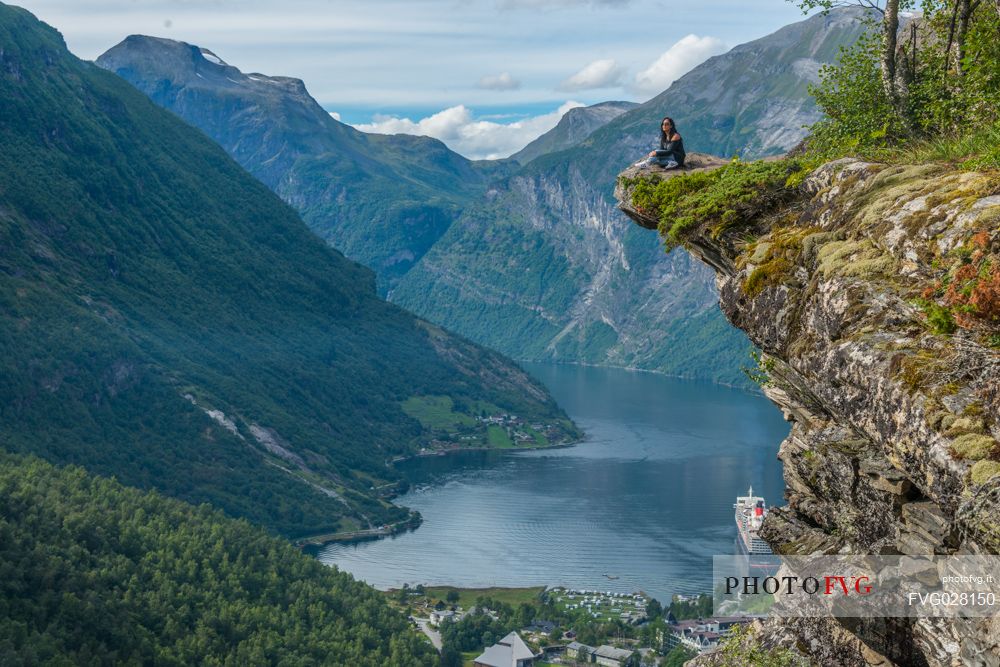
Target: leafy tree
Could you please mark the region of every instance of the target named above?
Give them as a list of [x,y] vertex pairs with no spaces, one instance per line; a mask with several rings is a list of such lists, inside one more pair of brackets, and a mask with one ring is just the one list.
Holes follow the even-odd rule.
[[878,12],[882,17],[880,32],[879,64],[880,78],[883,93],[894,109],[899,107],[902,96],[900,82],[897,73],[897,50],[900,10],[912,7],[913,3],[909,0],[790,0],[806,11],[818,8],[828,11],[835,7],[858,6]]
[[652,597],[647,604],[646,609],[648,617],[652,620],[661,616],[663,612],[663,608],[660,602],[656,599]]
[[[809,144],[818,155],[831,157],[854,153],[879,158],[886,149],[900,149],[925,143],[953,142],[958,150],[980,155],[978,165],[1000,165],[995,139],[1000,110],[1000,28],[1000,10],[979,0],[922,0],[922,15],[910,18],[895,47],[893,87],[886,87],[887,65],[886,55],[887,23],[874,26],[856,45],[843,50],[837,64],[820,69],[821,83],[811,89],[826,118],[814,127]],[[879,3],[841,3],[812,0],[797,3],[805,8],[850,4],[875,5]],[[889,18],[893,7],[878,8]],[[914,7],[917,3],[901,2],[899,8]],[[964,136],[972,140],[963,145]]]
[[239,519],[233,520],[204,504],[198,507],[86,474],[80,467],[56,468],[35,458],[0,453],[0,664],[46,664],[253,665],[260,664],[432,667],[438,658],[401,615],[390,608],[382,594]]
[[820,8],[827,11],[835,7],[857,6],[876,11],[882,15],[881,29],[879,31],[879,79],[882,85],[882,91],[893,109],[899,109],[901,102],[902,94],[900,81],[897,72],[896,52],[899,30],[899,12],[912,6],[912,2],[907,0],[848,0],[788,0],[795,3],[805,11]]
[[686,661],[690,660],[696,656],[697,652],[692,649],[682,645],[678,645],[668,652],[660,667],[682,667]]
[[449,646],[446,646],[442,648],[440,656],[440,667],[462,667],[463,663],[462,653]]

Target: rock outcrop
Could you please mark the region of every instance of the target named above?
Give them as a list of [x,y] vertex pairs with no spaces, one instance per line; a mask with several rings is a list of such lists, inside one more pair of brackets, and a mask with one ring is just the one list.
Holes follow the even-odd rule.
[[[746,224],[720,231],[703,226],[684,237],[687,250],[715,270],[722,310],[763,352],[764,391],[794,425],[778,454],[784,465],[787,505],[771,511],[762,533],[778,554],[1000,554],[1000,304],[993,290],[1000,285],[1000,181],[995,174],[967,173],[936,165],[894,166],[842,159],[820,167],[806,178],[795,201]],[[961,621],[880,619],[835,622],[814,620],[759,623],[752,635],[764,646],[788,646],[822,665],[1000,665],[1000,620]],[[634,206],[628,185],[635,181],[622,179],[616,193],[622,210],[644,228],[658,228],[657,216]]]

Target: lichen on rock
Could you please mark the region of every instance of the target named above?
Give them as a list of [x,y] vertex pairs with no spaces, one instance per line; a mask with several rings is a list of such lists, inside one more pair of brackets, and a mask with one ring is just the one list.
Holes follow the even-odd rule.
[[[1000,180],[993,174],[963,172],[936,165],[893,166],[846,159],[821,165],[800,179],[789,177],[782,193],[772,193],[758,212],[723,228],[712,218],[687,227],[676,241],[716,271],[722,311],[762,350],[770,372],[765,392],[782,410],[793,426],[778,453],[784,465],[787,505],[771,511],[761,533],[777,553],[934,554],[999,554],[1000,546],[1000,295],[991,291],[1000,284]],[[831,621],[835,628],[806,623],[778,626],[764,622],[757,632],[773,644],[782,632],[794,639],[787,643],[821,664],[870,664],[874,654],[886,664],[1000,664],[1000,634],[988,621],[879,623],[871,619],[854,625]],[[660,212],[634,206],[634,194],[643,188],[634,175],[618,182],[619,207],[641,226],[665,231]],[[816,652],[815,634],[822,631],[856,638],[857,650],[835,662]]]

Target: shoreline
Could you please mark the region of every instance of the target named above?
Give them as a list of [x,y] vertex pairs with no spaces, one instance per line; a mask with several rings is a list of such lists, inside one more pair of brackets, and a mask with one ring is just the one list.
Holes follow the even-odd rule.
[[590,368],[620,370],[657,375],[663,377],[717,386],[752,395],[764,395],[762,391],[749,387],[744,387],[730,383],[678,374],[668,373],[659,370],[634,367],[592,363],[576,361],[536,360],[524,358],[514,358],[517,363],[564,365],[565,366],[576,366]]
[[[292,545],[302,550],[319,549],[329,544],[340,543],[358,543],[383,539],[419,528],[423,521],[418,513],[405,520],[376,528],[309,535],[291,540]],[[495,447],[459,447],[398,457],[387,462],[387,466],[422,458],[428,458],[470,452],[521,452],[568,448],[584,442],[585,437],[571,442],[537,446],[501,448]]]
[[516,447],[458,447],[418,453],[394,458],[387,462],[386,466],[392,466],[396,464],[423,458],[430,458],[460,453],[477,452],[522,452],[569,448],[584,442],[586,438],[581,438],[569,442],[553,444]]
[[291,540],[292,545],[300,549],[319,549],[329,544],[338,543],[357,543],[390,537],[410,530],[414,530],[422,524],[422,517],[417,513],[413,513],[410,517],[402,521],[374,528],[310,535]]

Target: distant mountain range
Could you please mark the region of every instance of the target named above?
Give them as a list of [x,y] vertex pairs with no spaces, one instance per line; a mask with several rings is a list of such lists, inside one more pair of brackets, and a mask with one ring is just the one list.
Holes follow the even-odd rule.
[[468,204],[483,191],[489,179],[511,172],[516,163],[469,161],[434,138],[403,135],[365,134],[331,117],[308,93],[299,79],[242,73],[208,50],[177,41],[133,35],[99,57],[97,64],[122,76],[158,104],[169,109],[217,141],[240,164],[299,211],[306,223],[324,240],[375,271],[383,294],[423,256]]
[[668,115],[675,119],[689,150],[727,156],[738,153],[750,159],[782,152],[797,144],[820,115],[807,91],[822,63],[834,61],[840,46],[853,43],[863,30],[859,11],[842,9],[807,19],[706,61],[649,101],[610,120],[572,148],[537,156],[516,174],[499,181],[452,226],[399,285],[392,299],[409,309],[470,338],[519,358],[560,360],[641,368],[741,385],[748,384],[738,369],[748,363],[749,341],[725,322],[717,307],[710,273],[680,251],[666,256],[654,235],[642,235],[614,206],[612,195],[616,174],[650,150],[657,142],[660,119]]
[[[318,239],[291,209],[201,132],[154,104],[122,79],[70,54],[59,34],[22,10],[0,5],[0,366],[0,446],[9,451],[36,454],[55,463],[76,463],[129,485],[155,489],[194,503],[206,502],[288,535],[360,528],[408,519],[408,512],[381,499],[375,488],[399,479],[387,461],[417,452],[439,436],[421,415],[431,408],[471,424],[481,412],[509,412],[549,424],[560,436],[573,437],[577,432],[539,384],[503,357],[419,319],[376,295],[374,275]],[[261,156],[294,140],[271,133],[246,151]],[[276,101],[296,92],[293,82],[266,83],[282,90]],[[403,137],[399,142],[440,149],[439,142]],[[364,153],[342,159],[364,162]],[[454,168],[476,170],[459,160]]]
[[[823,63],[833,62],[840,46],[853,43],[863,30],[859,11],[843,9],[812,17],[708,60],[642,106],[615,101],[569,111],[557,126],[507,161],[471,163],[429,138],[365,135],[331,119],[294,79],[242,74],[200,47],[147,37],[130,37],[97,59],[161,104],[203,130],[292,205],[323,238],[374,269],[391,300],[451,330],[517,358],[590,363],[640,368],[746,386],[739,368],[746,363],[749,342],[719,314],[710,273],[681,252],[666,256],[653,237],[638,233],[614,207],[612,195],[615,174],[655,144],[660,117],[670,114],[677,122],[689,150],[751,158],[783,152],[798,143],[820,115],[807,91]],[[422,153],[424,170],[408,167]]]

